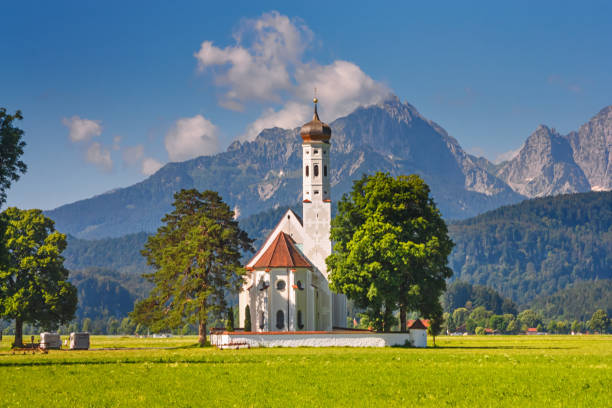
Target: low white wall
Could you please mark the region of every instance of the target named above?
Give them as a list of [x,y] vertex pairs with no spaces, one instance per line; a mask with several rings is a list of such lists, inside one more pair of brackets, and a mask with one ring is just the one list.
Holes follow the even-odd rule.
[[406,341],[411,341],[414,346],[419,347],[426,347],[426,336],[424,344],[421,336],[408,333],[385,333],[363,332],[345,332],[307,333],[276,333],[272,334],[260,333],[247,333],[233,332],[229,333],[211,334],[211,341],[212,345],[221,346],[247,344],[251,347],[371,347],[402,346],[406,344]]

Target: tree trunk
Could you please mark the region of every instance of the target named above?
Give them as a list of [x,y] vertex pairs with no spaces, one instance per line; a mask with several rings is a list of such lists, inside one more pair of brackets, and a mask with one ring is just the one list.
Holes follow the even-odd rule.
[[201,320],[199,321],[198,334],[198,341],[201,347],[206,345],[206,323]]
[[407,331],[406,322],[406,308],[404,305],[400,305],[400,330],[401,332],[405,332]]
[[15,336],[14,340],[13,345],[14,348],[18,348],[23,347],[23,332],[22,334],[23,327],[23,323],[22,319],[18,318],[16,319],[15,320]]

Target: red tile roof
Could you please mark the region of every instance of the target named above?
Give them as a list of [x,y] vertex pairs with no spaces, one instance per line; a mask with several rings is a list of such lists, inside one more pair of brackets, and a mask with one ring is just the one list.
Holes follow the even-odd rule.
[[277,236],[273,242],[257,261],[253,266],[253,268],[289,267],[299,267],[312,268],[312,264],[299,252],[295,246],[295,241],[287,234],[281,231]]
[[419,319],[415,319],[417,320],[409,320],[407,324],[407,328],[410,329],[427,329],[429,325],[429,321],[423,321]]

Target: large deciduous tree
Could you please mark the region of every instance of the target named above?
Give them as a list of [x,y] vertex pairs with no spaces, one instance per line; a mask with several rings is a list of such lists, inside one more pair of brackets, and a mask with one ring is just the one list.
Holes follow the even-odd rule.
[[334,243],[334,252],[326,259],[330,272],[330,286],[334,291],[346,294],[358,307],[365,308],[373,328],[380,330],[390,330],[394,321],[393,312],[399,309],[401,331],[406,330],[407,311],[415,311],[427,318],[441,318],[439,298],[446,288],[445,280],[453,274],[447,263],[447,258],[451,251],[453,244],[448,235],[446,226],[430,195],[429,187],[416,175],[394,177],[380,172],[370,176],[365,175],[359,180],[355,181],[351,192],[343,196],[338,205],[338,212],[331,224],[331,238]]
[[5,107],[0,109],[0,205],[6,202],[6,192],[10,187],[11,183],[18,180],[21,174],[25,173],[27,169],[26,164],[19,159],[23,153],[23,150],[26,144],[22,139],[24,132],[19,128],[14,126],[14,121],[23,119],[20,110],[13,115],[7,114]]
[[66,236],[56,231],[52,220],[44,216],[41,210],[22,210],[11,206],[0,215],[2,226],[2,248],[4,252],[0,264],[0,316],[15,320],[15,347],[22,347],[22,323],[27,322],[51,329],[68,322],[74,317],[77,305],[77,289],[67,281],[69,271],[63,266],[64,258],[60,255],[66,247]]
[[164,225],[158,229],[157,233],[149,238],[142,253],[155,271],[142,275],[155,285],[148,298],[137,303],[132,316],[139,323],[144,324],[155,330],[183,327],[187,323],[198,324],[199,342],[203,345],[206,341],[206,326],[209,316],[224,317],[227,309],[226,295],[238,290],[242,282],[241,251],[252,251],[251,240],[234,219],[234,213],[216,192],[210,191],[199,192],[194,189],[181,191],[175,194],[174,210],[162,219]]

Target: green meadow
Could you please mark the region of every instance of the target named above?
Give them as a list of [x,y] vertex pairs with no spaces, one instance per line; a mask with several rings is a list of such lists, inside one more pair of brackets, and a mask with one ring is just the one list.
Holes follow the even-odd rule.
[[438,337],[436,348],[420,349],[398,348],[366,349],[338,348],[286,348],[227,350],[195,347],[196,337],[178,337],[166,339],[145,339],[105,336],[92,336],[92,348],[101,350],[79,351],[51,351],[47,354],[14,353],[8,348],[12,338],[6,336],[0,346],[0,406],[12,407],[55,406],[119,407],[282,406],[347,406],[351,407],[408,406],[531,406],[564,407],[575,406],[612,407],[612,336],[546,336]]

